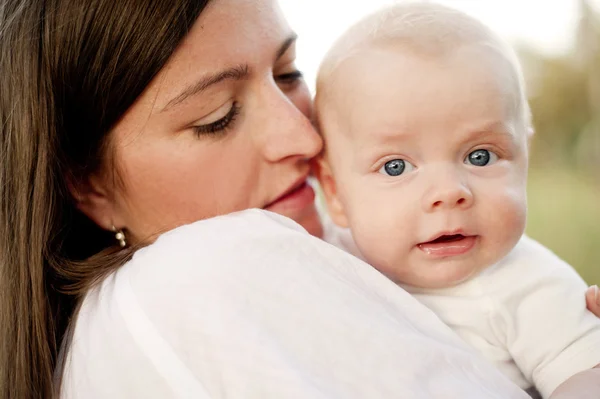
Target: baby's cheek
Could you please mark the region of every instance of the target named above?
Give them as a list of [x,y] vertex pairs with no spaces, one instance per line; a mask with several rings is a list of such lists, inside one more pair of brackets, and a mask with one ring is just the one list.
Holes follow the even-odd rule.
[[364,212],[353,211],[354,216],[351,221],[351,227],[356,244],[367,261],[377,269],[387,275],[393,272],[398,266],[398,259],[405,259],[407,255],[407,248],[414,239],[411,235],[415,228],[407,211],[397,204],[387,204],[383,201],[370,204],[368,211]]
[[393,276],[397,258],[404,258],[399,253],[404,246],[402,244],[402,238],[397,236],[394,232],[390,232],[389,229],[383,229],[381,225],[379,229],[367,228],[359,230],[354,230],[358,232],[353,235],[358,248],[366,261],[371,265],[384,274],[389,276]]
[[507,254],[516,244],[524,232],[526,221],[526,197],[524,191],[518,190],[506,190],[505,192],[496,196],[497,200],[486,209],[482,209],[482,224],[488,232],[486,233],[495,247],[494,254],[494,262]]
[[504,222],[507,226],[517,230],[515,234],[521,235],[524,228],[525,227],[527,202],[526,193],[525,189],[518,189],[516,188],[512,190],[506,190],[505,194],[502,199],[503,206],[500,207]]

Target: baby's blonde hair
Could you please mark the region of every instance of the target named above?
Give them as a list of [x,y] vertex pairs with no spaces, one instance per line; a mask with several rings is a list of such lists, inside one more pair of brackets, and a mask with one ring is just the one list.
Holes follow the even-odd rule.
[[527,130],[531,127],[531,112],[527,101],[522,70],[515,52],[506,42],[480,21],[460,11],[434,3],[422,1],[404,1],[384,8],[364,18],[351,27],[336,41],[323,60],[318,73],[317,82],[316,111],[319,112],[319,104],[326,95],[329,86],[335,78],[336,69],[347,59],[364,50],[375,47],[388,47],[410,52],[418,56],[433,58],[442,58],[465,46],[478,46],[488,49],[504,60],[511,79],[516,101],[516,114],[521,127]]

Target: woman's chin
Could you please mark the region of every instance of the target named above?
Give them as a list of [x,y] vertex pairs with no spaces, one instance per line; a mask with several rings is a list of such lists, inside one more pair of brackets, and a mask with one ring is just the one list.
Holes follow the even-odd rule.
[[323,237],[323,227],[314,203],[304,209],[302,213],[297,215],[283,215],[291,218],[307,230],[308,233],[316,237],[321,238]]

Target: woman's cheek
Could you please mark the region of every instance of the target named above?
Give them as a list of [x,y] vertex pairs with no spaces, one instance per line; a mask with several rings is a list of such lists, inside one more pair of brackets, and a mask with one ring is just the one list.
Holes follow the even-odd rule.
[[312,111],[312,102],[310,97],[310,93],[305,83],[301,83],[298,87],[287,95],[290,100],[300,111],[304,115],[308,118],[310,118]]

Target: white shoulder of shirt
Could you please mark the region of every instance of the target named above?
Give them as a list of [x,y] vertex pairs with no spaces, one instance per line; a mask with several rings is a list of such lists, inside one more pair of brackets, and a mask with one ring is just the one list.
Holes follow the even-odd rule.
[[65,361],[62,398],[142,397],[147,398],[375,398],[379,397],[442,398],[527,398],[524,394],[466,346],[425,307],[365,263],[308,234],[293,221],[264,211],[251,210],[183,226],[163,235],[154,244],[137,252],[131,261],[107,278],[86,296],[77,318],[72,342]]

